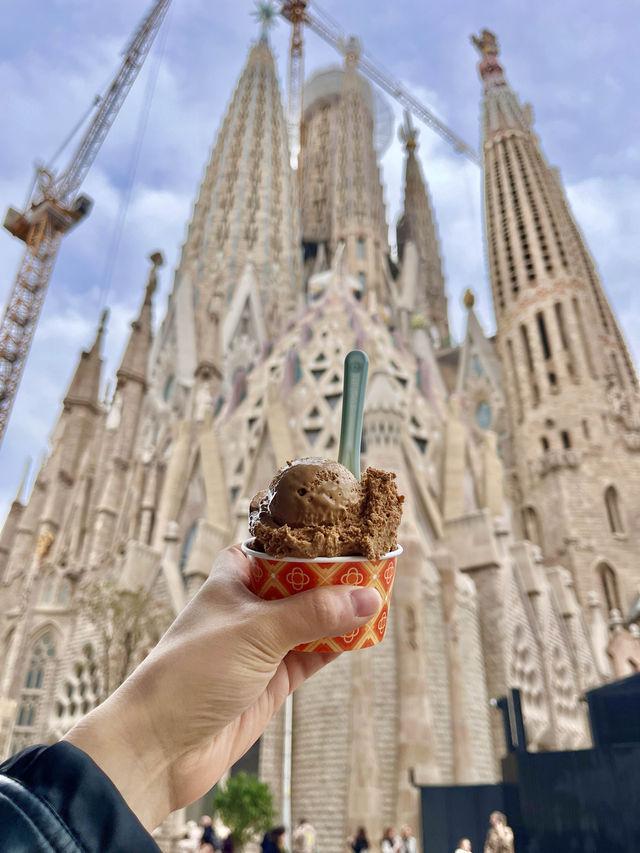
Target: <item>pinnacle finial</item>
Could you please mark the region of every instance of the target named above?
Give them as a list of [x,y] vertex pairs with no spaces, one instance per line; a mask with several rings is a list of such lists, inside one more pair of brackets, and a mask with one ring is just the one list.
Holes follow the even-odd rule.
[[362,53],[362,44],[356,36],[352,35],[347,38],[346,42],[340,38],[339,49],[343,54],[345,58],[345,63],[347,67],[357,67]]
[[404,143],[406,151],[411,151],[417,149],[417,139],[419,132],[417,128],[412,123],[410,114],[408,110],[404,110],[404,122],[399,129],[399,138]]
[[30,470],[31,464],[31,457],[27,457],[23,473],[14,501],[16,503],[21,503],[28,475]]
[[471,289],[467,288],[463,296],[463,304],[467,310],[471,310],[475,303],[475,298],[474,294]]
[[164,257],[161,251],[155,251],[149,255],[149,259],[152,263],[146,287],[145,298],[145,303],[150,302],[157,286],[157,269],[165,264]]
[[498,56],[499,50],[497,39],[494,33],[486,29],[483,29],[479,37],[474,35],[470,37],[473,44],[477,48],[484,58],[488,55]]
[[268,30],[275,25],[278,13],[278,7],[270,0],[259,0],[255,4],[255,8],[252,15],[261,26],[260,40],[266,43]]

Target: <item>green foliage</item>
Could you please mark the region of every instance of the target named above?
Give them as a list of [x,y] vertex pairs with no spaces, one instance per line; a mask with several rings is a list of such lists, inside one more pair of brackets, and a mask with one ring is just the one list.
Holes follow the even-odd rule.
[[218,789],[213,800],[213,809],[218,812],[222,821],[230,828],[235,844],[241,848],[256,835],[262,835],[273,825],[275,818],[272,794],[267,784],[260,782],[256,776],[242,772],[229,778],[225,786]]
[[80,590],[78,601],[80,613],[96,628],[101,650],[99,657],[102,690],[100,699],[103,700],[121,684],[132,670],[154,646],[172,621],[172,614],[164,604],[155,600],[150,592],[141,589],[133,592],[120,590],[114,580],[91,581]]

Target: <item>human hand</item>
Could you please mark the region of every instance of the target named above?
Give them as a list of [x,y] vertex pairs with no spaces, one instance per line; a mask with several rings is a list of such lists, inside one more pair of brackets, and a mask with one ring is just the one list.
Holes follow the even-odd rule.
[[376,590],[344,586],[319,587],[278,601],[263,601],[247,590],[248,561],[237,545],[220,553],[204,586],[176,619],[154,650],[113,695],[66,734],[66,740],[86,752],[110,778],[146,828],[153,829],[170,811],[190,803],[206,792],[257,739],[290,692],[337,655],[290,651],[297,644],[346,633],[362,625],[380,609],[382,602]]

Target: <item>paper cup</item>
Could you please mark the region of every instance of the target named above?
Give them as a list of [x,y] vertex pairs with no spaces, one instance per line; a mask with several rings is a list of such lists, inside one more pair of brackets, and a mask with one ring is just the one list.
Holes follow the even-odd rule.
[[381,610],[370,620],[358,629],[342,636],[326,638],[296,646],[297,651],[333,652],[365,648],[379,643],[384,638],[397,559],[403,550],[401,546],[377,560],[371,560],[358,556],[307,559],[291,557],[277,559],[252,549],[253,538],[242,543],[242,549],[250,561],[249,589],[260,598],[267,600],[281,599],[323,585],[336,585],[343,584],[376,588],[380,594],[383,604]]

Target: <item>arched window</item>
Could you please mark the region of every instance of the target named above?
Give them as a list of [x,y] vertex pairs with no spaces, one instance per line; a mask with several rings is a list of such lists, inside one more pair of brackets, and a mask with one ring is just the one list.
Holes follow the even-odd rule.
[[608,563],[601,563],[598,567],[598,571],[607,607],[608,612],[614,609],[621,610],[618,586],[615,570]]
[[542,535],[540,522],[536,511],[532,506],[527,506],[522,509],[522,517],[524,537],[535,545],[542,546]]
[[55,576],[51,574],[46,577],[42,588],[41,599],[43,603],[52,603],[54,599],[55,585]]
[[54,637],[51,631],[47,631],[37,641],[33,647],[19,700],[16,721],[14,729],[11,751],[16,752],[37,741],[38,737],[37,727],[40,708],[49,676],[54,665],[56,654]]
[[174,383],[174,376],[170,375],[167,379],[164,386],[163,393],[163,398],[166,403],[170,400],[172,394]]
[[624,533],[624,528],[622,522],[622,517],[620,511],[619,501],[617,491],[612,484],[605,491],[604,500],[610,529],[612,533]]
[[59,584],[56,597],[56,600],[59,605],[66,606],[68,605],[71,598],[71,584],[67,578],[62,578]]
[[180,559],[179,566],[180,571],[184,579],[184,573],[186,566],[196,533],[197,527],[197,522],[194,522],[188,530],[183,543]]

